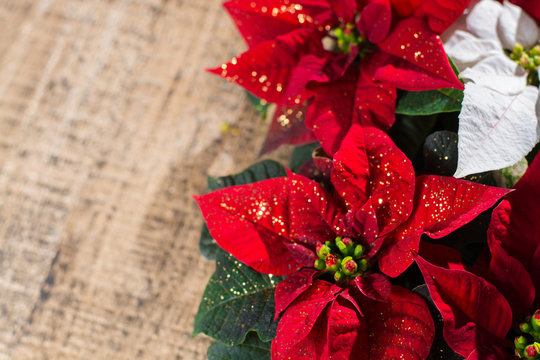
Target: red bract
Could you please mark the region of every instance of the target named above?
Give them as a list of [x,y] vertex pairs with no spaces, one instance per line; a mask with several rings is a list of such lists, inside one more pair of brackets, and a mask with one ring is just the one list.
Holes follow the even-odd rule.
[[313,132],[305,127],[304,122],[308,107],[308,103],[297,104],[299,105],[287,106],[282,106],[275,111],[265,140],[262,146],[260,153],[263,154],[268,153],[276,149],[280,146],[285,143],[293,145],[298,145],[316,141]]
[[[431,256],[435,252],[428,248],[424,256],[441,266],[433,265],[418,256],[416,260],[423,273],[431,295],[444,320],[444,335],[449,345],[462,356],[473,358],[505,359],[512,358],[515,349],[511,339],[506,339],[512,322],[516,324],[525,320],[527,315],[534,313],[540,305],[540,229],[538,225],[540,218],[540,158],[537,157],[515,187],[515,191],[509,194],[493,212],[488,233],[488,243],[490,251],[489,261],[475,265],[473,274],[458,266],[449,266]],[[437,254],[448,254],[450,250],[437,246]],[[525,335],[529,342],[533,340],[533,336]],[[448,257],[443,256],[447,262]]]
[[540,6],[538,6],[538,4],[537,0],[511,0],[509,1],[521,7],[530,15],[540,24]]
[[331,182],[334,190],[328,192],[319,184],[304,177],[290,173],[288,178],[278,178],[247,185],[227,188],[205,195],[196,197],[212,234],[221,247],[230,252],[241,261],[261,272],[283,275],[291,275],[303,266],[311,267],[317,257],[315,253],[317,244],[321,244],[338,236],[359,239],[370,248],[371,255],[377,253],[385,237],[408,218],[412,208],[414,185],[414,173],[410,161],[395,146],[387,135],[373,128],[366,132],[358,125],[354,125],[343,141],[342,147],[331,161]]
[[[262,1],[232,0],[224,4],[249,46],[249,50],[225,64],[210,71],[242,86],[257,96],[281,106],[299,104],[312,98],[314,110],[308,112],[306,122],[320,140],[326,152],[332,156],[339,147],[339,138],[328,139],[327,133],[345,133],[352,122],[387,129],[393,124],[396,93],[396,87],[407,90],[425,90],[443,88],[464,88],[450,66],[438,35],[448,27],[465,9],[470,0],[426,0],[422,1],[356,0],[266,0]],[[336,103],[326,95],[334,91],[342,100]]]
[[474,219],[478,215],[489,208],[509,190],[485,186],[449,177],[433,176],[420,176],[416,178],[414,197],[414,205],[412,214],[386,241],[388,245],[382,252],[379,262],[382,271],[392,276],[397,276],[413,262],[413,254],[410,250],[417,251],[421,235],[426,234],[432,238],[441,238]]
[[[315,280],[286,309],[280,321],[277,332],[277,338],[272,345],[272,359],[303,359],[307,360],[322,359],[425,359],[429,353],[434,333],[432,320],[424,300],[417,295],[398,286],[391,286],[386,301],[376,301],[339,286],[320,280]],[[276,292],[276,305],[281,299]],[[285,287],[280,284],[277,289]]]
[[[436,237],[446,234],[464,224],[492,204],[507,191],[452,178],[420,177],[415,180],[411,163],[383,131],[354,124],[344,138],[332,161],[329,190],[304,177],[290,173],[287,178],[271,179],[252,184],[228,188],[195,198],[201,208],[211,234],[220,246],[241,261],[261,272],[290,276],[278,285],[276,292],[276,316],[283,313],[278,329],[278,336],[273,345],[274,358],[327,358],[331,352],[338,358],[348,358],[352,352],[363,349],[359,358],[372,359],[393,358],[395,350],[406,358],[426,358],[433,335],[433,326],[426,306],[418,297],[407,290],[391,285],[385,275],[372,273],[371,269],[378,256],[380,269],[391,276],[400,275],[412,262],[411,249],[416,252],[422,232]],[[403,321],[409,325],[396,332],[395,327]],[[335,285],[324,277],[334,273]],[[347,314],[346,319],[339,320],[339,313]],[[395,349],[396,342],[404,345]]]

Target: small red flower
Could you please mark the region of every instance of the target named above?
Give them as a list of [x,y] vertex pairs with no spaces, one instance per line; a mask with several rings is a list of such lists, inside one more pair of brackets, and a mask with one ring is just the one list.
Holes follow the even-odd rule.
[[[255,95],[279,106],[299,105],[309,100],[312,104],[305,122],[314,132],[328,154],[332,155],[339,149],[339,141],[353,122],[387,130],[393,123],[396,94],[396,87],[407,90],[425,90],[443,88],[464,88],[450,66],[439,36],[465,9],[470,0],[410,0],[406,1],[388,0],[299,0],[295,1],[275,0],[254,1],[248,0],[231,0],[224,4],[249,46],[249,50],[225,64],[210,71],[244,87]],[[296,116],[290,116],[286,124],[293,124]],[[307,138],[306,134],[299,134],[295,127],[295,135]],[[274,126],[274,134],[279,132],[279,126]],[[276,117],[273,124],[281,124]]]
[[[290,276],[278,285],[276,292],[276,316],[283,313],[272,349],[275,359],[291,357],[295,359],[327,358],[329,353],[336,354],[337,358],[345,358],[360,349],[362,358],[371,359],[392,358],[392,351],[397,351],[405,357],[426,358],[433,335],[433,328],[427,307],[418,297],[409,291],[390,284],[386,276],[372,272],[373,264],[378,261],[380,269],[389,276],[400,275],[413,261],[410,250],[417,251],[420,237],[424,232],[433,237],[443,236],[472,219],[499,199],[506,191],[452,178],[425,176],[415,179],[412,164],[381,130],[353,125],[333,158],[330,176],[331,184],[329,190],[302,176],[290,173],[288,177],[272,179],[252,184],[227,188],[205,195],[195,197],[207,222],[210,232],[220,246],[241,261],[261,272]],[[397,350],[391,345],[392,341],[405,344]],[[409,326],[398,329],[400,321],[408,322]],[[416,333],[425,334],[422,340],[417,339]],[[348,314],[342,321],[338,313]],[[381,319],[382,308],[386,312]]]
[[[444,333],[447,343],[460,355],[471,358],[494,359],[511,359],[516,351],[522,356],[527,346],[535,342],[540,343],[540,324],[536,319],[540,305],[540,211],[540,157],[537,157],[517,184],[514,189],[493,212],[488,233],[488,242],[490,253],[488,260],[478,264],[469,272],[448,258],[452,251],[438,246],[433,249],[421,250],[421,254],[438,265],[431,264],[420,257],[415,258],[423,274],[432,298],[442,315],[444,322]],[[509,333],[512,323],[517,324],[522,323],[515,339],[508,339]],[[528,350],[534,351],[534,346]]]

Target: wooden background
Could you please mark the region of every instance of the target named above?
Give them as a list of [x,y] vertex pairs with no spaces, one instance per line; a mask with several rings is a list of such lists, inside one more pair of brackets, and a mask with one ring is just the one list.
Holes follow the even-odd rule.
[[[193,319],[206,282],[214,269],[214,263],[204,260],[198,251],[198,240],[202,219],[191,195],[205,191],[206,174],[221,175],[237,172],[255,161],[266,127],[252,109],[242,90],[201,70],[217,65],[245,48],[218,0],[0,0],[0,359],[204,359],[210,339],[203,336],[191,338]],[[221,124],[229,123],[240,132],[222,133]],[[285,157],[287,148],[272,157]]]

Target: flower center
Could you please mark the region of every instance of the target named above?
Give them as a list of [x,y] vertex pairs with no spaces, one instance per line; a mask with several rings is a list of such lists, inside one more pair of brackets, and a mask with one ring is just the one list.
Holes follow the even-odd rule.
[[516,355],[525,359],[540,359],[540,310],[536,310],[532,316],[526,318],[524,322],[519,325],[519,327],[521,334],[514,339],[515,351]]
[[316,251],[318,257],[313,266],[318,270],[333,274],[335,281],[345,283],[358,276],[362,276],[364,272],[368,270],[368,259],[364,257],[365,249],[361,244],[355,244],[349,237],[336,237],[335,242],[327,241],[323,244],[318,244]]
[[350,53],[354,50],[358,49],[358,58],[361,59],[365,57],[372,49],[372,44],[360,33],[355,25],[349,23],[334,28],[329,31],[327,36],[323,38],[323,45],[326,50],[339,53]]
[[528,81],[527,80],[528,85],[533,85],[538,86],[539,82],[538,77],[538,70],[540,66],[540,45],[536,45],[530,49],[526,49],[519,43],[514,46],[514,48],[509,55],[510,58],[517,63],[522,67],[529,72]]

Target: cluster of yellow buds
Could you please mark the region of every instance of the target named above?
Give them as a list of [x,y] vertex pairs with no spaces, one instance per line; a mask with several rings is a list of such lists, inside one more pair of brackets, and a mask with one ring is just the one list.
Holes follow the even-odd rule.
[[368,268],[368,260],[364,257],[365,249],[361,244],[356,244],[348,237],[343,238],[338,236],[334,242],[327,241],[323,244],[318,244],[316,251],[318,257],[313,266],[318,270],[332,273],[336,282],[346,282],[358,276],[361,276]]
[[522,45],[518,43],[514,47],[513,51],[510,55],[510,58],[519,64],[528,71],[533,71],[537,70],[540,65],[540,45],[537,45],[530,49],[524,49]]

